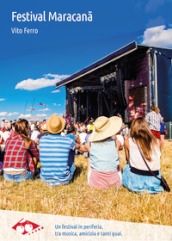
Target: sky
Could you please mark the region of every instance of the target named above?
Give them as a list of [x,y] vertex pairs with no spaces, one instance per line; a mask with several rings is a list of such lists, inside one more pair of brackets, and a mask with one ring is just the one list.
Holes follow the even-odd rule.
[[[119,1],[109,0],[104,1],[92,0],[82,1],[72,0],[67,0],[59,1],[55,0],[43,1],[35,1],[31,0],[27,2],[18,0],[12,1],[7,0],[6,2],[0,3],[0,87],[0,119],[12,120],[20,118],[43,120],[41,119],[47,119],[54,113],[61,116],[65,111],[65,86],[56,90],[55,84],[59,81],[89,65],[101,58],[124,46],[137,39],[140,44],[163,47],[172,48],[172,17],[171,19],[172,0],[123,0]],[[53,21],[39,22],[22,22],[12,21],[12,12],[23,13],[32,11],[34,13],[50,12],[65,13],[87,13],[92,10],[92,22],[57,22]],[[38,29],[38,34],[11,34],[14,28],[25,29]],[[31,111],[30,107],[36,109]],[[47,106],[38,105],[41,103]]]

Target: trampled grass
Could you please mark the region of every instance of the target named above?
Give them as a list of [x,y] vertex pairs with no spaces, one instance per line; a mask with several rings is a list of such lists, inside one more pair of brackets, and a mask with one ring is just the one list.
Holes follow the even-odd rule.
[[[100,190],[96,190],[89,187],[87,183],[87,164],[86,160],[82,155],[76,158],[75,163],[77,167],[77,174],[73,182],[67,185],[55,187],[52,187],[45,184],[38,178],[32,181],[27,181],[19,184],[15,183],[9,183],[4,180],[2,176],[0,178],[0,209],[5,210],[9,210],[29,212],[65,215],[69,216],[93,218],[102,219],[124,221],[142,223],[146,223],[168,225],[172,225],[172,214],[171,193],[164,192],[155,195],[145,194],[138,194],[130,192],[125,187],[121,187],[118,189],[112,187],[110,191]],[[165,146],[162,152],[161,169],[162,174],[166,179],[172,189],[172,180],[171,176],[172,164],[172,142],[166,140]],[[122,167],[126,165],[124,151],[120,151],[120,158]]]

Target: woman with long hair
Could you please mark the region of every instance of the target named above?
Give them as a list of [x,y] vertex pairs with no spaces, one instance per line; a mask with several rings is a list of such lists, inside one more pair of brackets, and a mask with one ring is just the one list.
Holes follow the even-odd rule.
[[125,152],[126,156],[127,164],[124,168],[122,178],[123,185],[132,191],[139,192],[147,191],[150,193],[157,193],[163,191],[163,187],[160,185],[160,181],[156,177],[151,174],[147,166],[148,165],[151,171],[159,178],[161,178],[160,167],[160,160],[161,156],[160,147],[160,141],[156,138],[154,136],[150,130],[147,122],[144,118],[140,118],[134,119],[131,125],[131,129],[130,138],[125,140],[124,145]]
[[7,139],[6,143],[5,144],[5,153],[4,157],[3,164],[4,179],[8,181],[21,182],[28,179],[32,179],[35,173],[36,159],[38,159],[38,152],[35,145],[33,141],[32,142],[29,135],[30,129],[29,124],[27,120],[23,119],[20,119],[19,121],[15,123],[15,133],[13,137]]

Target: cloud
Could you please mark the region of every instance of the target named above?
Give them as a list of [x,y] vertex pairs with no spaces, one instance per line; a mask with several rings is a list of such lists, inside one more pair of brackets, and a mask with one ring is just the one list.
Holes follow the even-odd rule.
[[4,98],[0,98],[0,101],[5,101],[5,99]]
[[52,91],[51,93],[59,93],[61,91],[57,89],[57,90]]
[[43,108],[45,109],[40,109],[37,111],[41,111],[45,112],[46,111],[50,111],[50,109],[48,108]]
[[8,116],[18,115],[20,113],[16,112],[12,112],[14,113],[8,113]]
[[166,26],[164,25],[160,26],[151,28],[148,28],[144,31],[143,40],[141,44],[146,45],[162,47],[172,47],[172,28],[166,28]]
[[9,117],[14,115],[18,115],[20,113],[16,112],[11,113],[10,111],[10,113],[4,112],[0,112],[0,116],[4,116],[7,117],[8,116]]
[[61,106],[61,104],[59,104],[53,103],[54,106]]
[[32,91],[32,90],[36,90],[47,87],[52,86],[53,86],[58,82],[68,77],[68,75],[64,75],[52,74],[48,73],[50,74],[46,74],[41,78],[34,79],[30,78],[26,80],[24,80],[18,83],[15,87],[15,89],[22,89]]
[[32,114],[27,114],[23,115],[25,114],[21,114],[17,117],[19,118],[32,119],[40,119],[46,117],[46,114],[38,114],[35,116],[30,115]]
[[0,116],[7,116],[9,114],[6,112],[0,112]]
[[27,118],[25,119],[29,118],[33,117],[29,114],[27,114],[23,115],[25,114],[21,114],[17,117],[20,118]]
[[145,7],[145,11],[147,12],[154,11],[159,7],[163,5],[168,2],[172,2],[172,0],[149,0]]

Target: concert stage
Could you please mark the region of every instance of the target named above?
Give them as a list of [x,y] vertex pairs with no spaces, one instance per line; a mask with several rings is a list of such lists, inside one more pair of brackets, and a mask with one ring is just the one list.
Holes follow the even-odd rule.
[[138,45],[135,41],[101,59],[87,67],[65,79],[57,83],[56,88],[66,85],[66,108],[68,115],[70,114],[78,121],[82,121],[89,120],[91,117],[96,118],[102,115],[109,117],[120,113],[123,117],[125,122],[130,122],[138,116],[144,116],[149,110],[151,105],[155,105],[159,107],[162,115],[165,119],[165,121],[172,121],[172,68],[171,63],[172,53],[172,49],[157,48],[148,46]]

